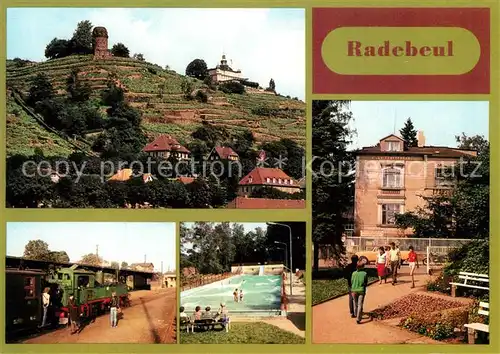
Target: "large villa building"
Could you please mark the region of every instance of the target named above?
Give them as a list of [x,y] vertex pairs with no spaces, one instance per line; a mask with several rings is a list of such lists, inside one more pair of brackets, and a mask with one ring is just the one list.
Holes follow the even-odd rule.
[[229,81],[243,81],[248,79],[244,78],[240,70],[235,70],[229,66],[225,55],[223,53],[220,63],[214,68],[208,69],[208,73],[213,83],[219,83]]
[[284,192],[292,194],[300,192],[301,190],[299,183],[293,179],[280,169],[276,168],[269,168],[257,167],[240,180],[238,188],[238,196],[249,196],[256,190],[263,187],[272,187]]
[[189,159],[190,151],[179,143],[176,139],[169,135],[160,135],[152,142],[146,145],[143,150],[145,152],[149,155],[153,157],[157,157],[167,159],[170,157],[173,157],[182,160]]
[[[369,237],[394,237],[408,235],[412,230],[401,231],[395,225],[395,214],[413,211],[418,207],[425,205],[425,201],[419,196],[433,196],[451,192],[455,184],[454,178],[451,176],[450,167],[455,166],[460,159],[478,155],[475,151],[439,146],[426,146],[423,132],[418,133],[418,147],[407,147],[402,139],[395,135],[390,135],[380,140],[376,146],[362,148],[357,153],[357,173],[355,187],[354,222],[354,236]],[[458,169],[453,173],[459,173]]]

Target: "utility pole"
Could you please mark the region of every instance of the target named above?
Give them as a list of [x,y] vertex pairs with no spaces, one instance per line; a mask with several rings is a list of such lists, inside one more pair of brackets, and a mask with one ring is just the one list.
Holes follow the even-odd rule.
[[163,261],[161,261],[161,280],[160,278],[161,282],[161,288],[164,288],[165,285],[164,282],[165,284],[164,280],[163,265]]

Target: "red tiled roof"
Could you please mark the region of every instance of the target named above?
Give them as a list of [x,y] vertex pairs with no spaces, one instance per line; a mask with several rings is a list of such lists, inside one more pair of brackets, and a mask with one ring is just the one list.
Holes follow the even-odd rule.
[[194,182],[195,180],[195,178],[194,177],[190,177],[180,176],[182,177],[178,177],[177,180],[184,184],[189,184]]
[[[118,181],[123,182],[127,181],[132,177],[133,173],[132,169],[125,168],[120,170],[108,180],[113,181]],[[151,173],[146,173],[142,175],[143,181],[146,183],[150,177],[152,177]]]
[[279,199],[257,198],[237,197],[227,205],[227,208],[236,209],[301,209],[305,208],[305,200],[295,200]]
[[161,135],[152,142],[146,145],[143,150],[144,152],[165,151],[174,151],[178,152],[189,153],[188,149],[181,145],[179,143],[176,139],[169,135]]
[[230,147],[224,147],[217,146],[219,147],[215,147],[215,150],[221,159],[227,159],[231,156],[238,156],[238,154]]
[[[274,186],[295,187],[299,187],[298,183],[295,181],[283,171],[277,168],[270,168],[258,167],[253,170],[247,175],[240,180],[239,185],[257,185]],[[288,180],[288,184],[284,184],[284,180]],[[290,180],[292,181],[290,184]]]
[[372,146],[370,147],[364,147],[355,153],[359,155],[380,155],[389,156],[412,155],[418,155],[422,156],[426,155],[432,157],[439,157],[456,158],[472,156],[477,156],[477,152],[472,150],[467,150],[463,149],[435,146],[414,147],[410,147],[402,151],[381,151],[380,146]]

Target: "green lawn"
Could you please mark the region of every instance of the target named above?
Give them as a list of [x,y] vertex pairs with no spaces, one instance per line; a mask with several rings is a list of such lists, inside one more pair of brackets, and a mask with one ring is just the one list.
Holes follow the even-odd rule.
[[277,327],[261,322],[254,322],[250,323],[231,323],[231,327],[229,332],[221,331],[212,331],[189,333],[182,331],[180,337],[180,343],[185,344],[208,344],[212,343],[221,344],[305,344],[305,339],[292,333],[283,330]]
[[[341,273],[337,270],[329,271],[331,270],[326,270],[313,275],[312,286],[312,305],[313,305],[344,295],[348,294],[348,285],[346,279],[341,278]],[[369,278],[369,282],[371,282],[378,279],[376,269],[370,268],[366,268]]]

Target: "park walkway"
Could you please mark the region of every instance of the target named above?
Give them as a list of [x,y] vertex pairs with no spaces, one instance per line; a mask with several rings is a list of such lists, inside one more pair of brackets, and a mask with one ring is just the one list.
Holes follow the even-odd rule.
[[[440,343],[421,335],[376,321],[373,321],[365,314],[361,324],[357,324],[355,319],[350,317],[347,295],[313,306],[312,319],[312,343],[391,343],[395,344],[410,343]],[[398,299],[415,291],[421,291],[430,278],[426,273],[415,275],[416,285],[415,289],[411,289],[411,279],[408,273],[408,268],[404,267],[398,279],[398,283],[393,287],[390,282],[381,285],[377,282],[368,287],[364,305],[364,313],[370,312],[381,306],[387,305]]]

